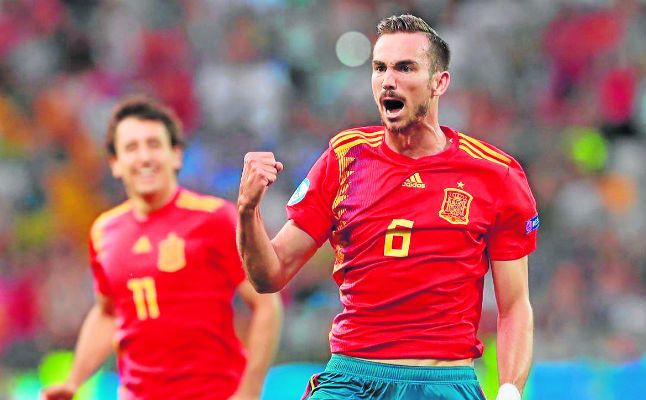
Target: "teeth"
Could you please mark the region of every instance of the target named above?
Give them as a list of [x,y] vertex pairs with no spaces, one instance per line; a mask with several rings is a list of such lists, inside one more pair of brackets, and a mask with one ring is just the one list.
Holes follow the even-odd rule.
[[137,170],[138,174],[143,175],[153,175],[154,173],[154,172],[153,168],[149,167],[144,167]]

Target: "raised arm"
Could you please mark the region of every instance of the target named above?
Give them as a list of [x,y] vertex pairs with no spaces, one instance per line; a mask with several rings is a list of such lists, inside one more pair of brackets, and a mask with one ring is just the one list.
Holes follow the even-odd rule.
[[40,397],[44,400],[71,400],[78,389],[101,365],[109,355],[112,350],[113,337],[116,331],[116,323],[111,302],[104,296],[97,294],[97,301],[86,317],[80,331],[76,346],[74,359],[71,372],[64,384],[54,385],[45,389]]
[[273,240],[269,240],[260,210],[260,203],[268,186],[275,182],[277,176],[283,168],[282,163],[276,161],[273,154],[269,152],[253,152],[245,156],[238,200],[237,244],[246,270],[251,282],[258,292],[262,293],[277,292],[289,281],[315,252],[318,247],[315,240],[291,221],[287,222]]
[[497,334],[497,354],[500,389],[496,400],[519,400],[531,367],[533,343],[533,314],[529,298],[528,279],[528,258],[526,256],[519,259],[507,261],[492,261],[492,273],[498,309]]

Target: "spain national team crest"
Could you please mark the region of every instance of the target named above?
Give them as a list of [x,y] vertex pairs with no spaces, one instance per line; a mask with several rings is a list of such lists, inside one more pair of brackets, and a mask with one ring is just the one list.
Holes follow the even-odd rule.
[[186,263],[185,254],[185,241],[173,232],[171,232],[165,239],[161,241],[159,245],[158,262],[158,269],[165,272],[175,272],[185,267]]
[[467,225],[469,221],[470,206],[473,199],[473,196],[464,190],[456,188],[444,188],[444,197],[441,209],[439,212],[439,216],[451,224]]

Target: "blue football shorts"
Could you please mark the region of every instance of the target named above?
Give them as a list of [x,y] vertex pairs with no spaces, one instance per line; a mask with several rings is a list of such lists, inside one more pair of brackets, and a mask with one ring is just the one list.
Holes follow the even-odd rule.
[[393,365],[368,361],[336,354],[333,354],[326,367],[324,372],[312,376],[306,390],[301,400],[421,400],[486,400],[478,380],[473,367],[468,366],[446,367],[420,367]]

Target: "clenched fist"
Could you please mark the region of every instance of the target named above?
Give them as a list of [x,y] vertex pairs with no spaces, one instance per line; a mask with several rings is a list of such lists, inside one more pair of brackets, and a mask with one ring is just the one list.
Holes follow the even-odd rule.
[[257,208],[268,186],[275,182],[279,173],[283,170],[283,164],[275,160],[273,152],[248,152],[244,158],[244,163],[239,192],[238,203],[239,211],[250,210]]

